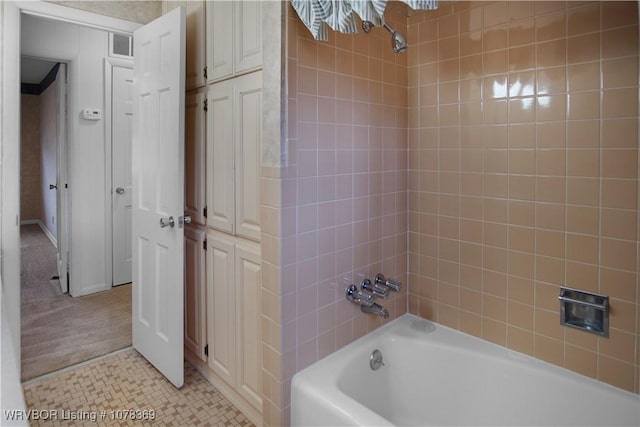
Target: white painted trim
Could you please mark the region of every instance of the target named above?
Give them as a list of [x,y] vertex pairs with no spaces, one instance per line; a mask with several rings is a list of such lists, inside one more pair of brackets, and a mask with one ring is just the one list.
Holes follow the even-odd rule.
[[[0,383],[0,409],[26,409],[23,392],[20,386],[20,361],[21,357],[20,344],[20,183],[20,106],[20,12],[14,3],[4,2],[0,7],[0,106],[0,114],[0,139],[2,147],[0,151],[0,192],[2,199],[0,206],[0,297],[1,324],[0,375],[2,379]],[[9,422],[0,416],[0,425],[28,425],[28,421]]]
[[57,239],[44,224],[42,221],[38,220],[37,222],[40,227],[44,233],[48,238],[56,249],[57,249]]
[[104,97],[105,102],[104,115],[105,137],[105,225],[105,289],[107,290],[113,286],[113,197],[112,142],[112,71],[113,67],[133,68],[133,61],[119,58],[109,57],[104,58],[104,84],[105,88]]
[[[13,2],[5,2],[1,5],[2,11],[2,21],[0,27],[1,52],[0,65],[2,73],[0,96],[0,101],[2,118],[0,120],[1,149],[0,192],[2,199],[0,206],[0,229],[1,233],[0,244],[0,273],[2,280],[2,292],[3,324],[5,319],[11,335],[15,361],[21,361],[20,342],[20,267],[21,263],[19,226],[20,220],[20,108],[16,108],[20,103],[20,10]],[[20,378],[20,364],[16,363],[17,377]],[[2,380],[2,396],[5,395],[5,382]],[[2,360],[3,372],[6,365],[4,356]],[[6,390],[7,396],[12,391]]]
[[52,18],[56,20],[89,27],[102,30],[118,32],[127,35],[132,35],[134,31],[143,25],[116,18],[106,16],[42,1],[30,1],[28,2],[15,2],[21,13],[47,18]]
[[48,238],[57,250],[57,239],[47,228],[41,220],[37,219],[30,219],[28,220],[22,220],[20,221],[20,225],[35,225],[37,224]]
[[83,286],[82,289],[79,293],[71,295],[73,297],[81,297],[87,295],[94,294],[98,292],[103,292],[103,291],[111,289],[111,285],[107,287],[105,283],[98,283],[90,285],[86,286]]

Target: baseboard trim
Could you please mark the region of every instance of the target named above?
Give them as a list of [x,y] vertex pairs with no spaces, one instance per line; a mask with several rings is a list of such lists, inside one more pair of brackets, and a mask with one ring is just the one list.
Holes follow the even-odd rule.
[[96,293],[110,290],[113,287],[109,285],[108,288],[105,283],[100,283],[88,286],[82,288],[79,292],[72,295],[74,297],[78,297],[89,296]]
[[38,220],[38,224],[42,230],[52,243],[57,250],[57,239],[51,232],[42,222],[43,221]]
[[20,225],[38,225],[57,250],[57,238],[51,232],[44,224],[40,219],[29,219],[27,220],[22,220],[20,221]]

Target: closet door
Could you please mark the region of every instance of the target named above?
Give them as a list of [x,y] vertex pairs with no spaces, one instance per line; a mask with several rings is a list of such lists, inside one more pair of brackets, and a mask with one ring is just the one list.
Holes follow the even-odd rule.
[[235,35],[234,30],[234,1],[208,1],[206,9],[206,32],[208,81],[213,82],[218,81],[233,75],[233,51]]
[[236,353],[235,328],[235,295],[234,284],[235,280],[234,261],[234,244],[232,240],[208,234],[207,241],[207,322],[209,352],[208,361],[208,366],[228,384],[235,385]]
[[206,232],[186,225],[184,234],[185,242],[184,248],[185,268],[185,277],[184,281],[185,287],[185,333],[185,346],[203,361],[207,360],[204,350],[206,342],[206,310],[205,251],[203,246],[206,236]]
[[234,234],[234,165],[233,132],[233,81],[224,81],[210,86],[208,91],[207,132],[207,226],[230,234]]
[[236,388],[240,394],[258,410],[262,411],[262,400],[261,396],[262,384],[262,372],[261,365],[262,361],[261,310],[261,261],[259,245],[237,244],[235,255],[236,283],[236,334],[237,338],[236,349],[238,360]]
[[259,207],[259,179],[262,132],[262,72],[259,71],[233,79],[235,85],[234,94],[234,112],[235,172],[235,231],[237,235],[260,242]]
[[185,214],[190,216],[193,224],[205,224],[204,211],[206,200],[205,186],[206,150],[206,113],[204,109],[204,103],[207,91],[203,88],[196,92],[191,92],[186,95],[185,134]]
[[240,74],[257,69],[262,66],[262,1],[239,1],[234,3],[235,11],[234,15],[235,21],[235,55],[234,53],[235,75]]

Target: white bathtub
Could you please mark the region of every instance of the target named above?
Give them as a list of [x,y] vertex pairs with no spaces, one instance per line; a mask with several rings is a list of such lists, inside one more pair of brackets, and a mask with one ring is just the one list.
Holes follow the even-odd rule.
[[[503,426],[640,426],[640,398],[636,395],[473,337],[452,329],[406,314],[299,372],[293,377],[291,417],[293,426],[389,426],[393,425],[446,426],[456,425]],[[373,349],[380,349],[384,359],[384,366],[374,372],[368,364]]]

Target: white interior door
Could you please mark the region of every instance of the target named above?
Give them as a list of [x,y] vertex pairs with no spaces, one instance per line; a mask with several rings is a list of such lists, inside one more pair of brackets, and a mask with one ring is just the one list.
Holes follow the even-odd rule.
[[133,69],[124,67],[114,66],[111,73],[112,79],[112,133],[112,229],[112,282],[114,286],[131,282],[132,274],[132,218],[131,214],[132,204],[132,181],[131,147],[133,119]]
[[56,228],[57,250],[57,268],[62,293],[67,293],[69,288],[68,277],[68,248],[69,244],[68,235],[68,201],[67,168],[67,79],[66,64],[61,63],[59,67],[56,82],[57,135],[56,148],[56,187],[56,216],[58,224]]
[[184,7],[179,7],[134,32],[134,119],[132,149],[133,206],[132,210],[133,268],[132,314],[133,332],[133,346],[177,387],[183,386],[183,299],[183,239],[184,231],[180,220],[184,214],[184,143],[185,29],[186,17]]

